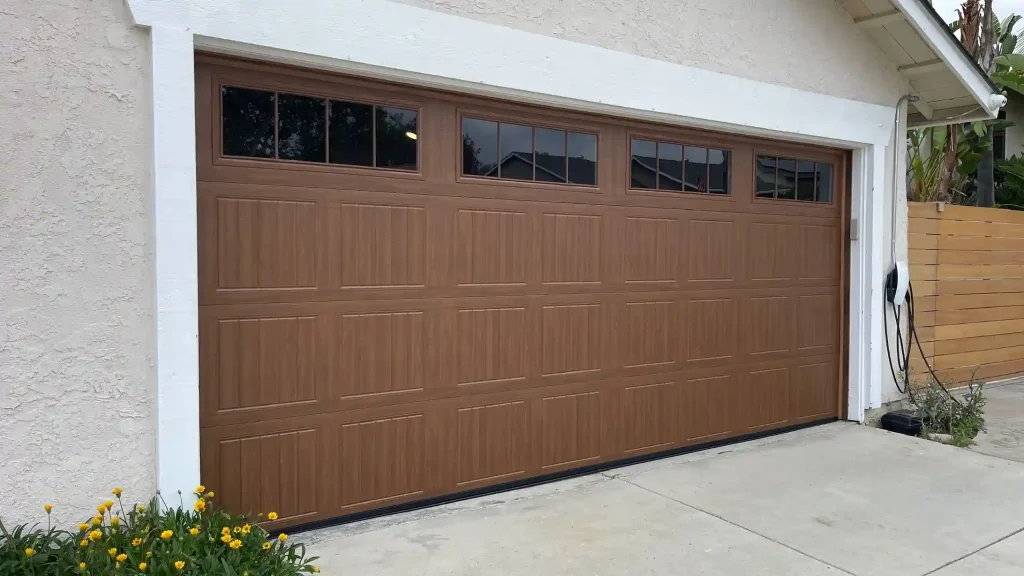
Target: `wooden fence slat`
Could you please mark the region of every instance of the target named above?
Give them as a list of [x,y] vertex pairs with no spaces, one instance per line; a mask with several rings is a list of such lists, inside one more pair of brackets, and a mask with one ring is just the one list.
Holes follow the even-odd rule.
[[1024,346],[990,349],[935,356],[932,365],[934,369],[943,369],[982,365],[1010,361],[1018,359],[1024,359]]
[[939,213],[939,218],[952,221],[970,221],[1003,223],[1024,224],[1024,212],[1010,210],[991,208],[982,208],[971,206],[950,205],[948,203],[944,208],[943,212]]
[[997,242],[1005,239],[1024,238],[1024,223],[985,222],[950,220],[930,220],[926,222],[938,222],[937,232],[927,232],[945,235],[975,237],[988,237]]
[[[1024,280],[1018,279],[1000,279],[998,280],[940,280],[936,282],[935,294],[943,296],[949,295],[1012,293],[1019,293],[1024,292]],[[914,284],[916,294],[916,283],[911,275],[911,280]]]
[[953,339],[1005,334],[1024,331],[1024,320],[1005,320],[941,326],[935,326],[935,339],[939,341]]
[[1024,332],[999,335],[938,341],[933,344],[933,354],[943,355],[983,350],[1024,346]]
[[936,250],[938,246],[938,235],[930,235],[910,233],[908,236],[908,248],[912,250],[916,249],[929,250]]
[[984,251],[1024,251],[1024,238],[1003,238],[997,239],[980,237],[937,235],[937,250]]
[[1008,293],[979,294],[935,296],[932,309],[946,311],[980,309],[993,307],[1024,306],[1024,292],[1017,293],[1012,292]]
[[928,263],[943,264],[982,265],[993,265],[1024,264],[1024,252],[1006,251],[973,251],[951,250],[911,250],[909,256],[910,262],[924,264]]
[[[937,267],[937,280],[960,279],[987,280],[992,279],[1013,279],[1024,278],[1024,266],[1014,265],[962,265],[944,264]],[[910,266],[913,271],[914,266]]]

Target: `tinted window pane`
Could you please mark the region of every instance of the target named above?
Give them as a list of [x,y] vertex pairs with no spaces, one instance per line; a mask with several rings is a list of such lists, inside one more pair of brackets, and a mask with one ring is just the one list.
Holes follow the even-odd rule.
[[756,168],[757,172],[756,176],[757,182],[756,193],[758,197],[769,198],[773,198],[775,193],[776,173],[776,158],[765,156],[758,156]]
[[497,177],[498,145],[498,127],[496,122],[465,118],[462,123],[463,127],[463,174],[479,176]]
[[657,143],[650,141],[633,139],[631,143],[631,187],[638,189],[655,189],[657,185],[656,163],[657,159]]
[[708,177],[708,152],[706,148],[686,146],[685,149],[685,165],[684,170],[685,190],[690,191],[707,192],[708,188],[707,175]]
[[283,159],[316,162],[325,162],[326,138],[325,100],[321,99],[285,94],[279,94],[278,111],[278,158]]
[[541,128],[536,128],[535,133],[536,163],[536,181],[565,182],[566,178],[566,131]]
[[728,194],[730,156],[730,152],[723,150],[709,149],[708,155],[709,169],[709,192],[716,194]]
[[329,159],[331,163],[361,166],[373,166],[373,106],[369,105],[336,101],[330,101],[329,135]]
[[383,107],[376,107],[376,167],[409,170],[417,170],[417,115],[415,111]]
[[796,160],[784,158],[778,158],[777,165],[777,198],[782,199],[795,199]]
[[659,168],[658,181],[658,188],[662,190],[679,191],[683,190],[683,146],[676,144],[658,143],[658,164]]
[[815,183],[814,162],[802,160],[797,162],[797,167],[796,194],[798,200],[810,201],[814,201],[814,189]]
[[832,200],[832,165],[825,163],[817,163],[817,173],[815,193],[815,200],[821,202],[830,203]]
[[224,87],[222,91],[222,123],[223,155],[269,158],[274,157],[274,102],[275,96],[273,92],[268,92],[238,88]]
[[533,161],[533,129],[529,126],[501,123],[499,127],[499,134],[500,142],[499,146],[500,154],[499,177],[505,179],[534,180]]
[[575,133],[569,132],[567,138],[568,172],[568,179],[570,183],[589,185],[597,185],[597,135]]

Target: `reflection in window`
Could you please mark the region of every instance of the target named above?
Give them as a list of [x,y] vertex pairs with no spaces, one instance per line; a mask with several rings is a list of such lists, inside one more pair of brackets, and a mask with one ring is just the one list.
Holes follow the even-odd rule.
[[731,153],[726,150],[636,139],[631,139],[631,153],[630,181],[632,189],[654,189],[668,191],[683,191],[703,193],[729,194],[729,180]]
[[529,126],[501,123],[499,127],[499,178],[519,180],[534,180],[533,129]]
[[416,111],[289,94],[229,87],[222,89],[222,121],[223,155],[239,156],[397,169],[416,170],[418,166],[418,120]]
[[814,197],[815,173],[815,164],[813,161],[801,160],[797,162],[796,191],[796,200],[813,201]]
[[683,191],[683,146],[678,144],[671,144],[659,142],[657,146],[658,158],[658,180],[657,187],[662,190]]
[[631,143],[631,187],[639,189],[657,189],[657,142],[633,139]]
[[326,100],[286,94],[280,94],[278,101],[278,158],[282,159],[315,162],[325,162],[326,146],[326,123],[325,112]]
[[595,186],[597,182],[597,135],[569,132],[567,136],[568,162],[568,178],[570,183]]
[[778,158],[777,163],[776,186],[776,198],[781,199],[795,199],[796,160],[787,158]]
[[497,177],[498,149],[498,123],[496,122],[465,118],[463,122],[463,173],[469,175],[491,177]]
[[376,167],[406,170],[416,170],[417,164],[417,112],[396,108],[376,107]]
[[359,166],[373,166],[373,105],[351,103],[331,100],[329,104],[329,121],[330,129],[329,148],[329,163]]
[[536,128],[535,133],[536,173],[536,180],[552,182],[566,182],[566,138],[565,131],[542,128]]
[[713,194],[728,194],[729,172],[730,160],[731,152],[726,150],[709,149],[708,157],[709,173],[709,184],[708,191]]
[[685,190],[696,192],[707,192],[708,156],[707,148],[686,146],[685,151],[684,168]]
[[275,113],[275,93],[271,92],[229,87],[223,87],[222,92],[222,143],[224,155],[264,158],[273,158],[275,151],[274,129]]
[[767,156],[757,156],[756,162],[757,170],[757,197],[820,202],[832,203],[833,169],[831,164],[797,159]]
[[767,156],[758,156],[756,166],[756,179],[757,183],[756,188],[756,197],[774,198],[776,185],[776,158]]
[[463,118],[462,123],[463,154],[462,171],[464,175],[517,180],[592,185],[596,184],[597,139],[595,135],[568,132],[564,130],[535,127],[527,125]]

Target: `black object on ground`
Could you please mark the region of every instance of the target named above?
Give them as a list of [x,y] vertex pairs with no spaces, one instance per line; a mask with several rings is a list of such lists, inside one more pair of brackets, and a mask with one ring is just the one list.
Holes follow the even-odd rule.
[[923,423],[921,419],[914,415],[913,411],[904,409],[890,412],[882,416],[881,421],[882,429],[907,435],[918,436],[921,434]]

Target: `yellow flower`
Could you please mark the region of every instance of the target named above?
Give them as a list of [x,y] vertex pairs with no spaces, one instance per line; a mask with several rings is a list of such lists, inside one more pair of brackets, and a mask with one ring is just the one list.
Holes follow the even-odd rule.
[[84,531],[88,530],[88,524],[84,523],[82,523],[78,525],[78,528],[80,532],[84,532]]
[[86,567],[86,563],[84,562],[80,562],[79,566],[80,570],[85,571]]
[[283,533],[281,533],[278,537],[279,541],[283,543],[284,542],[288,539],[288,538],[287,534]]
[[193,536],[195,536],[199,534],[199,529],[195,527],[189,529],[189,533]]
[[166,540],[168,540],[173,537],[173,531],[169,530],[164,530],[160,535],[161,539]]
[[241,531],[243,534],[249,534],[251,531],[251,526],[248,524],[246,524],[242,526]]
[[140,513],[144,512],[146,509],[146,507],[142,505],[138,505],[137,507],[137,511]]
[[138,566],[139,570],[141,571],[145,571],[147,567],[147,565],[145,562],[141,562]]
[[215,492],[211,491],[207,493],[205,497],[208,499],[210,499],[214,498],[214,493]]
[[53,505],[48,503],[44,505],[44,509],[47,514],[48,514],[52,511],[53,507]]
[[94,542],[101,538],[103,533],[99,530],[94,530],[90,532],[88,536],[89,540]]
[[205,486],[204,485],[200,485],[196,487],[195,492],[198,495],[202,495],[206,490]]
[[118,526],[120,521],[118,516],[112,516],[110,520],[111,525],[114,526]]
[[194,505],[194,510],[198,512],[205,512],[206,508],[206,503],[203,498],[199,498]]
[[242,527],[236,526],[231,531],[235,534],[241,533],[242,529],[240,528]]
[[88,546],[88,541],[85,539],[84,539],[80,541],[80,547],[84,547],[83,548]]
[[142,543],[142,539],[137,537],[132,540],[132,545],[136,547],[137,547]]
[[98,516],[95,516],[91,521],[91,523],[95,526],[99,526],[102,522],[102,517]]
[[227,543],[231,542],[232,538],[232,537],[229,532],[225,534],[223,534],[221,538],[220,538],[222,542]]
[[116,547],[114,548],[110,548],[108,551],[109,556],[113,558],[114,557],[117,555],[117,551]]
[[233,539],[229,544],[230,547],[237,550],[240,546],[241,547],[242,543],[239,539]]
[[174,563],[175,568],[180,571],[184,568],[185,564],[185,562],[180,560]]
[[222,527],[221,533],[224,534],[229,534],[230,532],[230,527],[224,526],[226,527]]
[[101,505],[97,505],[96,509],[99,514],[102,515],[106,512],[106,509],[104,504],[99,504]]
[[312,569],[313,573],[319,573],[320,571],[319,567],[313,566]]
[[32,548],[26,548],[25,551],[25,555],[28,557],[32,557],[35,553],[34,549]]
[[127,559],[127,555],[123,553],[117,556],[116,559],[119,562],[123,562]]
[[116,487],[112,490],[112,494],[119,498],[120,497],[122,493],[122,489],[120,487]]
[[267,514],[267,518],[272,521],[278,519],[278,514],[275,512],[271,512]]
[[147,551],[145,556],[146,558],[150,558],[152,556],[152,552],[151,551]]
[[103,505],[108,511],[112,508],[113,504],[113,502],[109,500],[106,500]]
[[272,544],[269,542],[265,542],[261,545],[264,550],[268,550],[271,548]]

